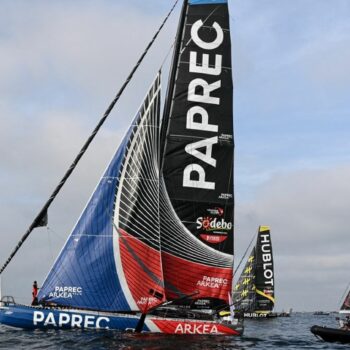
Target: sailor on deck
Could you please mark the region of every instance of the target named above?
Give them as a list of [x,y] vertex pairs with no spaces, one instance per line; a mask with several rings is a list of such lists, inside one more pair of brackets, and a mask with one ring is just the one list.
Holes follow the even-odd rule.
[[35,281],[33,282],[32,295],[32,304],[30,305],[35,306],[39,304],[38,302],[37,293],[38,295],[38,290],[37,281]]

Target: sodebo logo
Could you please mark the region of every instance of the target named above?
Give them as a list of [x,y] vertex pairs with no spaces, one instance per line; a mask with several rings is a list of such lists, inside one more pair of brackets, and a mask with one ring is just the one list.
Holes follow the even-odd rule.
[[198,217],[196,221],[197,225],[197,229],[202,229],[202,228],[207,231],[212,230],[231,230],[232,228],[232,223],[230,222],[226,222],[222,217],[221,219],[208,217]]

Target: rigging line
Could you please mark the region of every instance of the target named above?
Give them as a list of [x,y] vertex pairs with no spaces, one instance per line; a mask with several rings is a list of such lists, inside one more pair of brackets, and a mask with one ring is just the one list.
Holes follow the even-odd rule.
[[87,140],[60,182],[53,192],[50,197],[34,220],[11,253],[9,257],[0,269],[0,276],[2,273],[13,258],[24,242],[28,237],[35,227],[40,226],[43,221],[47,216],[47,211],[53,201],[71,174],[86,151],[99,130],[102,126],[117,102],[127,86],[146,55],[158,36],[170,16],[175,8],[179,0],[176,0],[172,7],[142,54],[117,94],[107,109],[92,133]]
[[50,259],[54,259],[53,251],[52,246],[51,238],[51,234],[49,226],[47,226],[47,234],[49,249],[49,255]]
[[247,248],[246,247],[246,252],[245,250],[244,254],[241,259],[237,267],[234,271],[233,278],[235,274],[235,272],[236,270],[237,272],[246,255],[254,240],[256,236],[256,233],[255,233],[252,238]]
[[[140,200],[140,193],[136,193],[136,190],[141,190],[143,195],[145,196],[144,201],[149,202],[149,203],[151,207],[153,203],[152,201],[156,196],[157,195],[156,190],[158,182],[159,181],[149,182],[143,182],[137,181],[133,178],[129,177],[130,178],[124,178],[123,182],[122,183],[124,187],[123,192],[121,192],[126,198],[127,201],[136,204],[136,202]],[[125,192],[129,193],[130,197],[127,197]],[[121,202],[126,202],[123,198]],[[147,184],[150,187],[146,187]],[[150,201],[147,200],[150,199]]]
[[[208,14],[208,16],[204,19],[203,24],[204,27],[207,27],[205,26],[204,25],[210,18],[218,9],[218,8],[222,7],[219,5],[218,6],[214,8],[212,12]],[[192,41],[192,37],[187,41],[188,42],[184,44],[183,49],[180,51],[180,55],[182,55],[182,54],[188,46]]]
[[57,231],[53,229],[51,228],[53,227],[47,226],[48,235],[49,234],[53,233],[55,235],[51,235],[52,238],[52,236],[55,237],[57,237],[63,241],[64,242],[66,238],[67,237],[65,237],[60,233]]
[[168,51],[160,66],[160,68],[162,71],[165,64],[166,60],[167,61],[170,54],[172,52],[175,45],[175,39],[174,41],[171,46],[170,46]]
[[174,47],[167,88],[164,106],[163,107],[161,128],[160,133],[160,149],[163,150],[160,154],[159,167],[161,173],[163,169],[163,162],[165,151],[165,147],[167,142],[166,139],[168,133],[170,112],[171,111],[173,95],[178,63],[179,55],[180,54],[182,38],[184,33],[184,28],[186,17],[186,11],[188,4],[188,0],[184,0],[183,3],[175,40]]

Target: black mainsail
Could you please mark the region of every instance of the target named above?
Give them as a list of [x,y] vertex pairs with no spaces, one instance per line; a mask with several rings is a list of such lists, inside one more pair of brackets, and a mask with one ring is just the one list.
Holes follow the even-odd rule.
[[274,270],[272,248],[270,230],[269,226],[260,226],[258,232],[256,244],[253,248],[249,256],[241,274],[234,288],[233,295],[233,302],[237,309],[248,313],[265,314],[270,313],[273,309],[275,301],[274,294]]
[[229,27],[228,5],[226,0],[189,0],[184,6],[177,41],[178,50],[174,58],[175,69],[172,74],[162,126],[163,130],[161,144],[165,145],[164,149],[162,171],[166,193],[170,200],[172,209],[169,214],[169,208],[162,210],[161,231],[163,266],[167,298],[171,300],[197,291],[200,307],[212,307],[213,303],[228,303],[228,295],[231,291],[233,268],[233,212],[234,208],[233,187],[233,87],[231,67],[231,45]]
[[255,287],[256,299],[255,303],[256,307],[255,312],[268,312],[272,311],[275,302],[274,297],[274,272],[272,248],[270,230],[269,226],[260,226],[259,229],[257,241],[256,256],[256,266]]

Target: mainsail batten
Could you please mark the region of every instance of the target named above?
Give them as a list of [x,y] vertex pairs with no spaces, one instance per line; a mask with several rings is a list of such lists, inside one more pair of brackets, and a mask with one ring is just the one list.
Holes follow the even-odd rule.
[[160,240],[159,203],[159,124],[160,102],[160,82],[154,85],[154,90],[146,99],[142,113],[145,117],[141,120],[129,147],[129,151],[121,175],[121,182],[116,195],[116,208],[114,221],[117,234],[114,239],[115,252],[120,250],[120,254],[116,254],[116,265],[120,275],[124,276],[122,284],[122,289],[143,313],[165,301],[164,286],[161,264]]

